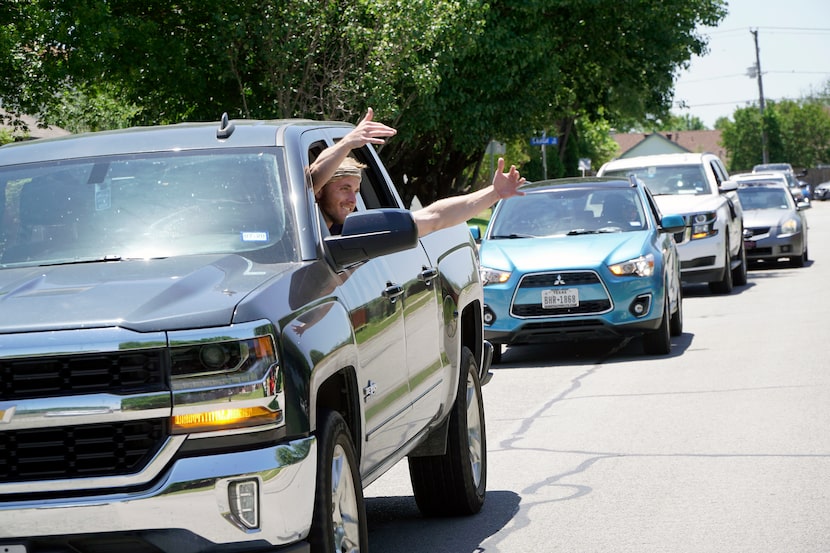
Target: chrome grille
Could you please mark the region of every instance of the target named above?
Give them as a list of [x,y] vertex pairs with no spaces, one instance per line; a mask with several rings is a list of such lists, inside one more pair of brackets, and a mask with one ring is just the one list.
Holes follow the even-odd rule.
[[128,474],[140,470],[163,444],[169,432],[167,419],[147,420],[91,425],[42,428],[0,432],[0,482],[16,482],[118,475]]
[[768,235],[771,229],[770,227],[748,227],[744,229],[744,238],[751,238],[755,236]]
[[159,391],[165,389],[163,349],[150,351],[101,353],[0,360],[0,400],[15,400],[39,397],[48,397],[99,393],[122,394],[138,391],[145,392]]

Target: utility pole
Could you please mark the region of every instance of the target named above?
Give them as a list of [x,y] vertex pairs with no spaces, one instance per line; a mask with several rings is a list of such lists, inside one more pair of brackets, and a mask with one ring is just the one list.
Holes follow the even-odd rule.
[[763,163],[765,164],[769,162],[767,143],[767,136],[764,116],[765,106],[760,58],[758,39],[758,29],[750,30],[754,37],[756,57],[756,65],[754,73],[756,74],[758,83],[759,93],[760,118],[761,128],[762,154]]

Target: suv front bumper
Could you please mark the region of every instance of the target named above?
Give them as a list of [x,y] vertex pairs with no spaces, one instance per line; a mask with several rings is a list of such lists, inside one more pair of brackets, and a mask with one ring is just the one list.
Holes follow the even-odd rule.
[[677,250],[680,261],[681,273],[681,280],[685,283],[707,283],[721,280],[730,263],[726,256],[726,246],[723,239],[724,233],[719,231],[716,235],[706,238],[695,240],[686,241],[677,245]]
[[[302,542],[307,536],[312,519],[316,466],[316,440],[311,437],[262,449],[178,459],[156,484],[148,490],[71,498],[10,500],[8,496],[0,501],[0,550],[16,551],[10,545],[23,545],[29,553],[42,551],[57,552],[117,551],[121,553],[156,552],[191,553],[209,551],[223,552],[269,550],[285,546],[284,551],[308,551],[308,545]],[[233,483],[254,481],[255,497],[245,505],[256,505],[258,528],[246,528],[235,514],[239,509],[238,501],[228,495]]]

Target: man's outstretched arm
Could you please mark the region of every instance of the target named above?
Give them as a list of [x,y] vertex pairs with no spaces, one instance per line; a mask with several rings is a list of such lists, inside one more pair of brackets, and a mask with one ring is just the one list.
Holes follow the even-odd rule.
[[521,176],[515,166],[511,166],[508,172],[503,172],[505,163],[504,158],[499,158],[497,171],[494,175],[492,184],[480,190],[463,195],[450,197],[441,199],[413,213],[420,237],[437,230],[465,222],[491,206],[501,199],[524,194],[519,188],[527,180]]

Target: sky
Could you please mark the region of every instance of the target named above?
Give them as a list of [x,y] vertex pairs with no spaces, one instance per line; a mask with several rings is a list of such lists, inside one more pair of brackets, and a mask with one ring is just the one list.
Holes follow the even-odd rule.
[[757,32],[764,101],[787,99],[796,100],[823,90],[830,79],[830,0],[727,0],[728,14],[717,27],[702,27],[698,31],[709,38],[709,52],[701,57],[693,56],[689,69],[681,72],[676,80],[673,113],[683,116],[689,115],[699,117],[710,130],[719,117],[731,118],[736,108],[759,104],[760,93],[757,78],[748,77],[747,70],[756,64],[755,40],[752,31]]

